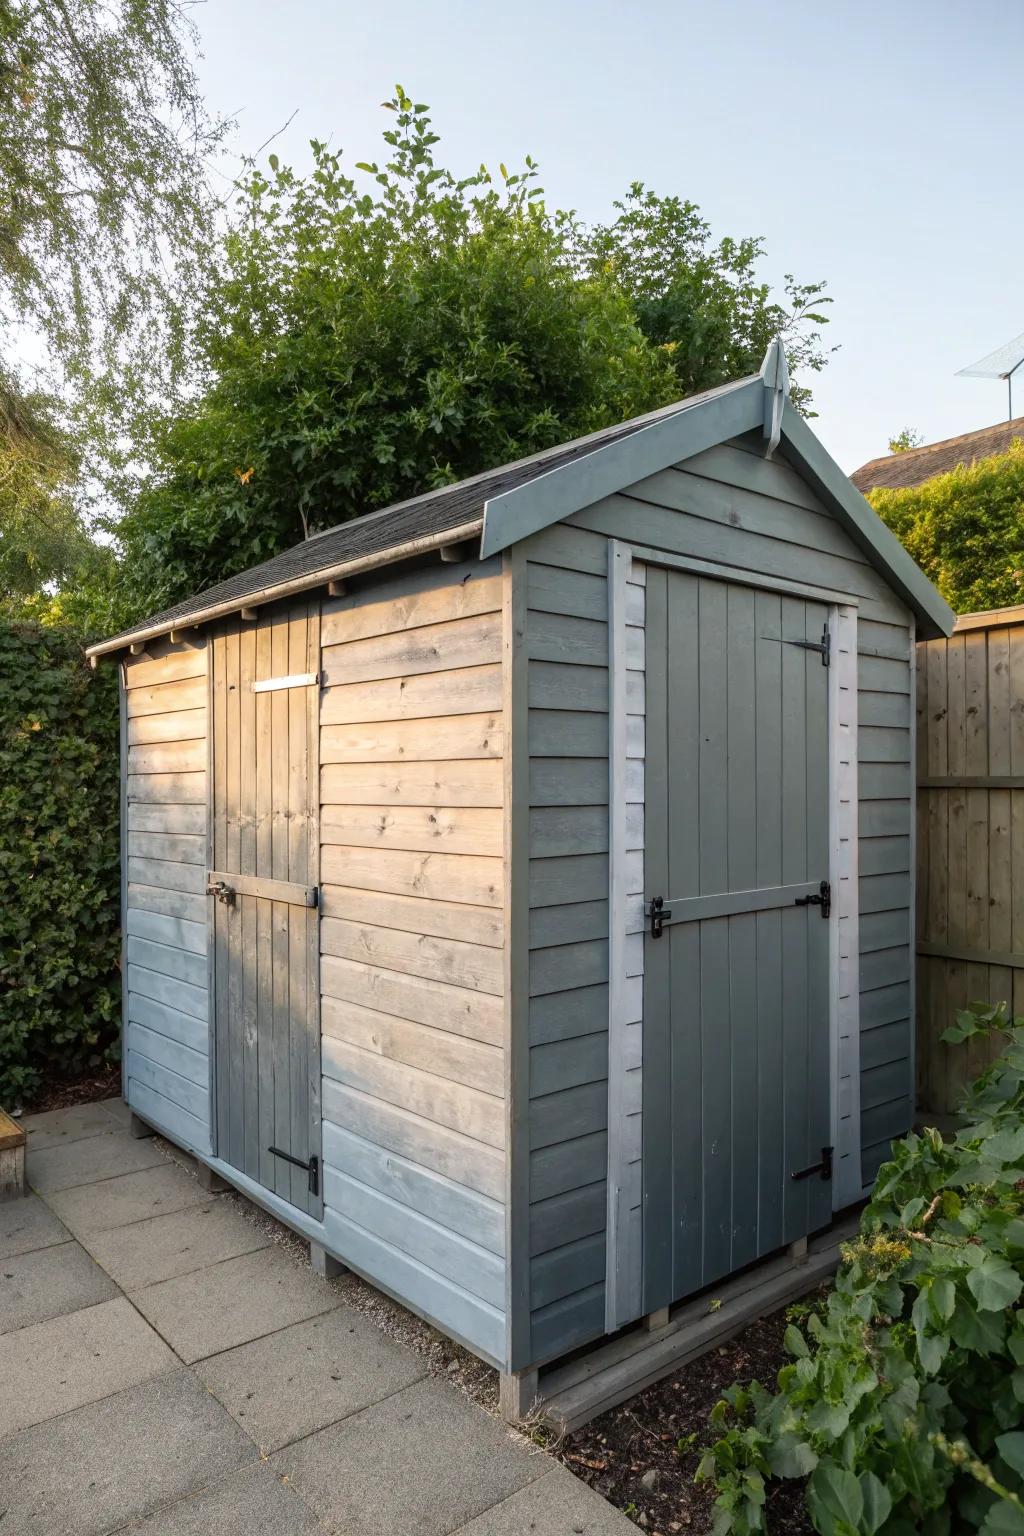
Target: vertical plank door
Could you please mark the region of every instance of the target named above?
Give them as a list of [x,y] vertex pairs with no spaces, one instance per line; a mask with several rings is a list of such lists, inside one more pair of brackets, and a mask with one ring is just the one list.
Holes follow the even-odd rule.
[[318,730],[319,604],[306,600],[268,610],[257,621],[228,628],[213,640],[213,847],[209,878],[214,938],[217,1156],[307,1214],[319,1216],[323,1210],[320,1129],[320,1051],[318,965]]
[[647,583],[646,910],[660,896],[667,912],[662,935],[645,937],[643,1083],[644,1310],[654,1311],[827,1224],[831,1216],[829,913],[820,884],[829,880],[828,675],[822,645],[829,610],[816,602],[650,566]]

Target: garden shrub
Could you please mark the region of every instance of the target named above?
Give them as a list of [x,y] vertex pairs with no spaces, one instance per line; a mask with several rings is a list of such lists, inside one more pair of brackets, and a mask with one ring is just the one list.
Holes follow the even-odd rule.
[[834,1289],[801,1329],[791,1322],[785,1340],[793,1360],[780,1371],[775,1394],[758,1384],[730,1389],[711,1416],[722,1437],[705,1454],[697,1476],[716,1482],[715,1535],[763,1531],[769,1479],[807,1478],[806,1505],[815,1529],[825,1536],[904,1536],[981,1530],[987,1536],[1020,1536],[1024,1531],[1024,1079],[1024,1018],[1008,1023],[1003,1005],[960,1012],[948,1041],[1001,1029],[1008,1035],[1005,1051],[967,1091],[963,1127],[949,1143],[933,1129],[904,1138],[880,1171],[856,1241],[845,1246]]
[[109,667],[90,672],[77,639],[67,631],[0,618],[0,875],[4,884],[0,911],[0,1104],[12,1107],[31,1095],[43,1077],[66,1077],[117,1058],[120,1009],[118,722],[116,669]]

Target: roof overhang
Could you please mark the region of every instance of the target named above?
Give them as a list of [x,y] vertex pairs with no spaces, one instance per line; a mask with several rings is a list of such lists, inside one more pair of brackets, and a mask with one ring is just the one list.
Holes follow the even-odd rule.
[[733,437],[761,427],[768,452],[778,451],[805,479],[916,617],[920,639],[951,635],[956,616],[916,563],[824,448],[791,401],[781,345],[773,341],[760,374],[698,401],[632,435],[490,500],[485,505],[481,555],[487,557],[641,480]]

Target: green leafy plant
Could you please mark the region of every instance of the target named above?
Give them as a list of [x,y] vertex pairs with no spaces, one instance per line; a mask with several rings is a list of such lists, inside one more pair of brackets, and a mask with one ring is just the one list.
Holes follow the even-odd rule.
[[4,888],[0,911],[0,1103],[11,1107],[30,1095],[43,1076],[66,1077],[117,1058],[120,1006],[118,723],[115,670],[89,671],[76,639],[65,630],[0,621],[0,871]]
[[905,1536],[979,1530],[986,1536],[1020,1536],[1024,1531],[1024,1075],[1024,1019],[1007,1021],[1005,1007],[977,1007],[958,1013],[949,1041],[998,1030],[1006,1035],[1006,1050],[967,1092],[963,1128],[947,1143],[934,1129],[904,1138],[881,1169],[856,1241],[845,1246],[838,1278],[823,1310],[807,1317],[806,1332],[791,1321],[784,1338],[793,1362],[782,1367],[774,1394],[757,1383],[730,1388],[711,1416],[720,1437],[705,1454],[697,1475],[716,1484],[715,1534],[763,1532],[770,1480],[806,1478],[806,1507],[821,1536]]
[[1005,454],[989,457],[909,488],[872,490],[869,501],[953,608],[962,613],[1024,602],[1024,441],[1016,440]]

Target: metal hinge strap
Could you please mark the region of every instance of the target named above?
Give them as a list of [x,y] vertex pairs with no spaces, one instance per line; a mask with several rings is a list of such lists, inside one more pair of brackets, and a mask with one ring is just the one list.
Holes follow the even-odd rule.
[[317,1156],[313,1155],[306,1161],[302,1160],[283,1150],[271,1145],[268,1149],[271,1154],[281,1158],[291,1164],[308,1172],[308,1186],[310,1194],[317,1196],[319,1192],[319,1161]]

